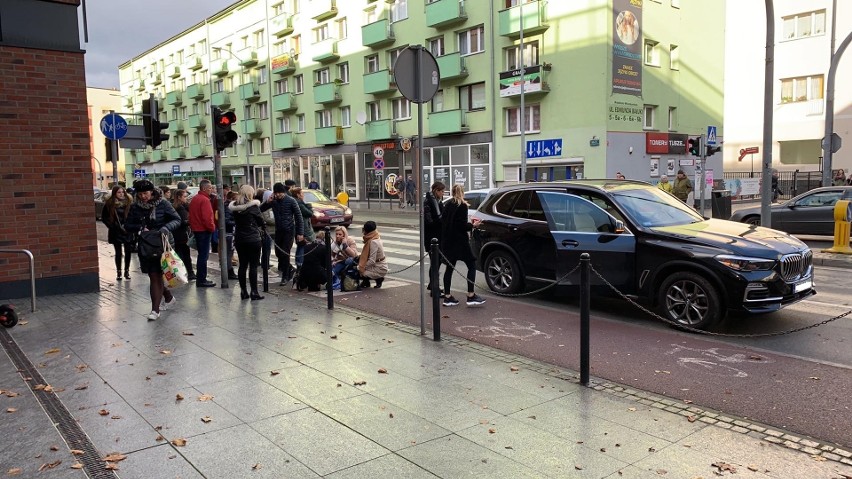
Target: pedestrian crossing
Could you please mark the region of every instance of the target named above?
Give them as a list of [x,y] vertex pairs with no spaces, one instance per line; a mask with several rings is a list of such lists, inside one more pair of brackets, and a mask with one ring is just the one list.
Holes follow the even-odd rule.
[[[395,270],[401,267],[409,266],[416,262],[420,257],[420,232],[416,230],[403,228],[397,229],[390,228],[379,230],[388,264],[391,270]],[[363,243],[362,238],[358,236],[354,236],[360,254],[363,248]],[[351,231],[359,231],[360,229],[353,226]],[[428,258],[425,263],[428,264]]]

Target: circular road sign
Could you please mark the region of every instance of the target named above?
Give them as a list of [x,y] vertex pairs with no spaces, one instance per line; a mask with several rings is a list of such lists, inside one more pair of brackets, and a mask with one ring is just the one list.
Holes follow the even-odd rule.
[[385,164],[382,158],[375,158],[373,162],[373,166],[376,170],[380,170],[384,168]]
[[115,113],[110,113],[105,115],[100,122],[100,129],[104,136],[111,140],[118,140],[122,138],[126,135],[128,128],[127,122],[119,115]]
[[[440,78],[439,70],[436,59],[431,52],[419,45],[406,47],[399,55],[393,66],[394,80],[400,93],[410,101],[418,104],[430,101],[434,96],[439,88]],[[419,78],[420,87],[418,92],[417,78]]]
[[372,149],[374,158],[379,159],[383,158],[384,154],[384,150],[381,146],[377,146]]

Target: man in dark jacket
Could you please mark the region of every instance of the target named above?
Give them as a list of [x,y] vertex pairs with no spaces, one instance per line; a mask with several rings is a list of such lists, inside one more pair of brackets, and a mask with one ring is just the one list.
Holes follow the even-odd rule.
[[326,260],[328,253],[325,247],[325,231],[317,232],[315,241],[309,242],[304,249],[304,259],[300,271],[298,279],[298,290],[308,289],[310,291],[319,291],[322,285],[326,283],[328,275],[328,271],[326,267]]
[[[423,210],[425,230],[425,249],[431,253],[431,243],[432,239],[436,239],[441,240],[442,230],[443,196],[445,189],[445,185],[441,182],[436,182],[431,185],[431,191],[426,193],[423,205]],[[430,258],[429,284],[427,287],[432,295],[432,280],[434,269],[440,269],[440,261],[435,258]],[[440,294],[440,286],[437,289]]]
[[281,183],[276,183],[273,187],[273,194],[267,202],[260,206],[261,211],[265,211],[271,208],[273,210],[276,226],[275,235],[276,255],[279,261],[278,269],[281,275],[281,285],[285,284],[292,278],[294,273],[290,261],[290,254],[294,241],[302,241],[304,237],[304,225],[300,209],[295,199],[287,193],[287,187]]

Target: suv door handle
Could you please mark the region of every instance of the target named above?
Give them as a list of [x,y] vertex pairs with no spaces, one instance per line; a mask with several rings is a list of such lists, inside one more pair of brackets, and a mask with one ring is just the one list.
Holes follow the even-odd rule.
[[566,247],[570,246],[573,247],[577,247],[579,246],[579,242],[575,240],[566,239],[562,241],[562,246]]

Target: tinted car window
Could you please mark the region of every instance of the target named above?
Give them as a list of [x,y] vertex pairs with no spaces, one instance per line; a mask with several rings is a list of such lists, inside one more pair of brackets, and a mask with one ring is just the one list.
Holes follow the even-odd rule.
[[614,230],[610,216],[596,205],[576,196],[561,193],[539,192],[540,197],[545,206],[548,224],[552,231],[569,231],[589,233],[610,232]]
[[620,221],[624,222],[624,217],[611,202],[607,199],[599,196],[586,193],[572,193],[586,200],[591,202]]
[[796,202],[796,206],[814,207],[825,206],[832,206],[840,199],[842,192],[840,191],[825,191],[806,196],[800,199]]
[[470,194],[466,194],[465,199],[469,205],[469,209],[473,210],[478,209],[482,201],[486,195],[482,193],[474,193]]
[[547,221],[541,201],[537,193],[533,192],[530,198],[529,214],[528,218],[532,220],[541,221]]
[[518,191],[514,191],[508,193],[504,195],[495,202],[494,209],[495,212],[504,215],[511,216],[512,210],[516,201],[521,194],[522,193]]
[[614,201],[632,218],[640,225],[646,227],[658,227],[689,224],[703,221],[702,217],[689,207],[673,196],[656,188],[647,188],[643,189],[621,190],[612,194]]

